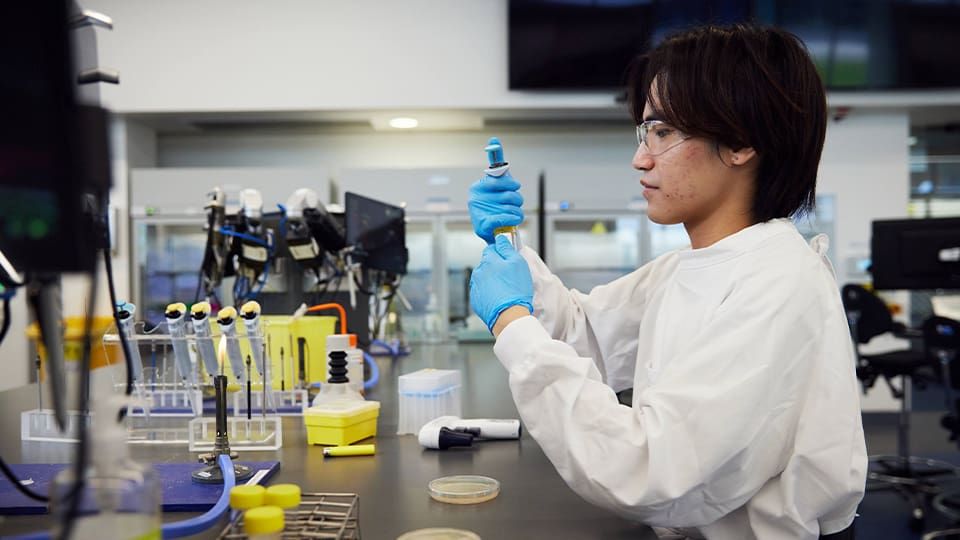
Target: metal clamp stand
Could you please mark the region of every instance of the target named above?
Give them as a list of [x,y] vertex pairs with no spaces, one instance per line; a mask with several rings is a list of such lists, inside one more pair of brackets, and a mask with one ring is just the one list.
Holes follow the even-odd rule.
[[[222,454],[228,455],[232,460],[236,460],[238,454],[230,449],[227,431],[227,413],[226,398],[227,376],[218,374],[214,379],[216,407],[216,438],[213,452],[200,455],[200,462],[207,464],[207,466],[191,473],[192,478],[194,482],[212,484],[223,483],[223,476],[217,461],[218,456]],[[234,461],[234,471],[237,482],[245,481],[253,475],[253,468],[239,464]]]

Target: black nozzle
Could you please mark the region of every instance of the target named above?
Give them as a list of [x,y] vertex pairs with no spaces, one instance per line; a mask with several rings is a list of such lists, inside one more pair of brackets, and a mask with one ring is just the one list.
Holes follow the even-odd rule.
[[462,446],[467,447],[471,446],[474,438],[472,434],[456,430],[452,430],[442,426],[439,431],[438,440],[438,446],[441,450],[456,446]]

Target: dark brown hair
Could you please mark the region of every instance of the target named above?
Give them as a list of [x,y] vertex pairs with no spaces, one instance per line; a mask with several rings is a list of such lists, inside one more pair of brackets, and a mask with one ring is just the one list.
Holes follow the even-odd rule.
[[690,135],[709,139],[736,150],[745,147],[754,147],[760,160],[752,210],[754,223],[808,212],[814,208],[817,171],[825,136],[827,113],[823,84],[802,41],[785,30],[746,24],[727,26],[704,26],[674,34],[649,53],[637,59],[626,74],[631,113],[637,123],[642,122],[643,110],[655,79],[657,113],[663,121]]

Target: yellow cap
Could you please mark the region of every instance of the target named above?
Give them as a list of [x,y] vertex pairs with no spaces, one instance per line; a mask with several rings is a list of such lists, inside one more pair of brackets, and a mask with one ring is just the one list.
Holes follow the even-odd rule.
[[244,511],[244,530],[247,535],[268,534],[278,532],[282,532],[285,526],[283,510],[276,506],[261,506]]
[[264,502],[266,490],[262,485],[241,485],[232,488],[230,492],[230,505],[233,509],[240,510],[244,510],[261,506],[265,504]]
[[295,484],[277,484],[266,489],[265,504],[277,506],[281,508],[292,508],[300,505],[301,499],[301,490],[299,486]]

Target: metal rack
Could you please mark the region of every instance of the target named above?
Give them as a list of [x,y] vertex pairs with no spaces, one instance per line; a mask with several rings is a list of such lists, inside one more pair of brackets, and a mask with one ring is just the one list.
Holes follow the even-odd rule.
[[[285,509],[285,527],[281,537],[285,539],[321,539],[360,540],[359,507],[359,495],[347,493],[318,493],[304,492],[301,497],[301,504],[295,509]],[[244,539],[249,537],[243,532],[243,514],[238,511],[217,539]]]

